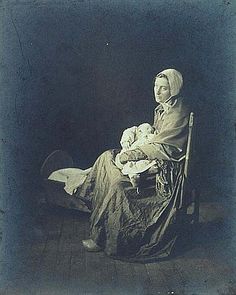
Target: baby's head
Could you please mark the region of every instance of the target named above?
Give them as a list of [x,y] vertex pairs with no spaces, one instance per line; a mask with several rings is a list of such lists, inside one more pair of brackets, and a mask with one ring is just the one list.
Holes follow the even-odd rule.
[[150,134],[153,134],[154,133],[154,129],[151,125],[147,123],[142,123],[144,124],[139,125],[137,129],[136,134],[138,139],[141,138],[145,137]]

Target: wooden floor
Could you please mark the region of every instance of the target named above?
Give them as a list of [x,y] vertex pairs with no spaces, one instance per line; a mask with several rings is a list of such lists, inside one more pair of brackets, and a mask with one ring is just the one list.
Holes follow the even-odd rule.
[[233,239],[231,226],[227,221],[227,212],[220,203],[209,202],[201,204],[201,218],[197,232],[183,249],[176,256],[169,260],[149,264],[128,263],[110,259],[102,253],[86,253],[81,245],[81,240],[88,237],[88,215],[59,209],[47,209],[40,213],[30,235],[24,237],[21,243],[10,254],[15,260],[5,265],[2,259],[2,275],[7,278],[7,282],[1,290],[1,295],[53,294],[106,295],[130,295],[185,294],[190,295],[207,294],[236,295],[236,268],[235,247]]

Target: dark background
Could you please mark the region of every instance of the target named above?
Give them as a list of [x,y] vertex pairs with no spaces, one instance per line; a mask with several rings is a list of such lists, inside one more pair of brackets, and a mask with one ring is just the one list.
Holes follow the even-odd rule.
[[85,168],[91,166],[101,151],[119,146],[120,135],[123,129],[146,121],[151,122],[155,105],[152,91],[154,74],[166,68],[176,68],[183,74],[184,80],[183,96],[188,100],[196,114],[197,122],[197,154],[201,161],[199,187],[217,192],[216,198],[224,198],[226,203],[235,204],[233,199],[235,175],[235,61],[236,53],[235,46],[236,36],[235,27],[236,7],[235,2],[219,0],[203,1],[151,1],[144,0],[126,1],[81,1],[0,1],[1,21],[0,65],[1,73],[0,101],[1,111],[1,207],[4,211],[11,232],[20,235],[15,225],[33,212],[36,204],[37,193],[41,188],[39,173],[40,166],[47,155],[55,149],[67,150],[73,157],[78,167]]

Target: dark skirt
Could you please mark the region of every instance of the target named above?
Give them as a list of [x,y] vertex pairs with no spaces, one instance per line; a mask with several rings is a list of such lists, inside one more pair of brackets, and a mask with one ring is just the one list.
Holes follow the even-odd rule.
[[181,190],[183,178],[183,163],[179,163],[160,160],[152,171],[142,173],[138,190],[132,186],[128,177],[123,175],[113,162],[117,151],[111,150],[103,153],[96,161],[91,171],[82,187],[78,190],[75,197],[80,198],[86,202],[91,212],[91,220],[90,236],[97,244],[103,248],[106,254],[115,258],[144,262],[153,259],[168,257],[171,253],[179,235],[181,226],[180,221],[182,219],[177,218],[178,208],[181,207],[181,199],[182,195]]

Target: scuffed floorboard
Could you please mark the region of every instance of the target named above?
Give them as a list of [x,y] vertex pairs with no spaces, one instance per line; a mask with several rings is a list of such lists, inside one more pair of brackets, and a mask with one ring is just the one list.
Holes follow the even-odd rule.
[[200,214],[200,222],[196,229],[196,233],[189,236],[189,244],[171,259],[159,262],[143,264],[135,263],[129,263],[111,259],[103,253],[89,253],[84,250],[81,244],[81,240],[88,237],[89,230],[88,215],[63,209],[46,209],[36,219],[33,238],[25,240],[17,247],[18,259],[15,271],[9,270],[6,262],[1,261],[2,268],[12,273],[0,294],[4,295],[25,295],[29,294],[46,295],[112,295],[156,295],[160,294],[199,295],[203,294],[210,295],[236,295],[236,262],[233,254],[235,249],[230,225],[227,218],[227,210],[223,208],[220,203],[208,203],[201,203]]

